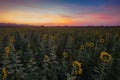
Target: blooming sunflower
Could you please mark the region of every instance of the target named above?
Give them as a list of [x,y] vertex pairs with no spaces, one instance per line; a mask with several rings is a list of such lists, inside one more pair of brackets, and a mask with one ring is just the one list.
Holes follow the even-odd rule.
[[90,46],[89,42],[86,42],[86,46],[89,47]]
[[73,61],[73,65],[72,63],[74,74],[77,75],[81,74],[83,70],[81,67],[81,63],[77,61]]
[[73,61],[72,66],[74,67],[75,66],[79,68],[81,68],[81,63],[78,61]]
[[94,47],[94,43],[92,42],[87,42],[86,45],[88,47]]
[[111,61],[112,58],[111,54],[110,54],[106,52],[101,52],[100,57],[101,60],[105,62],[107,62]]
[[63,57],[66,58],[68,57],[68,52],[63,52]]
[[82,74],[83,69],[82,68],[78,68],[80,69],[74,71],[75,76],[76,75],[78,75]]
[[5,47],[4,51],[5,50],[6,57],[8,58],[9,52],[9,47]]
[[90,47],[94,47],[94,43],[92,42],[90,42],[89,45]]
[[104,43],[104,39],[100,39],[100,43]]
[[79,67],[78,74],[82,74],[83,70],[84,69],[80,68]]
[[80,48],[82,51],[84,49],[84,45],[81,45]]
[[45,55],[44,60],[45,62],[49,62],[49,59],[48,55]]

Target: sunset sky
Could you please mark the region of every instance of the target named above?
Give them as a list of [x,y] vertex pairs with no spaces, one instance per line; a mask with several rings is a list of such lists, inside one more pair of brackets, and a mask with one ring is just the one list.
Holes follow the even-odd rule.
[[90,25],[120,25],[120,0],[0,0],[0,23],[11,23],[22,24],[39,25],[75,25],[79,26],[85,25],[83,26]]

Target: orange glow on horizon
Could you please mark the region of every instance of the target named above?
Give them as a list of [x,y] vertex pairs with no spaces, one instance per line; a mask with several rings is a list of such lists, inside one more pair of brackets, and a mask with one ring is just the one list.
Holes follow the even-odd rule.
[[[99,1],[95,1],[93,0],[93,2],[88,0],[87,1],[85,0],[81,1],[83,0],[76,1],[72,0],[65,1],[67,0],[58,0],[54,1],[48,0],[1,0],[0,5],[0,23],[9,23],[22,24],[35,25],[39,26],[40,25],[54,25],[58,26],[65,25],[75,25],[79,26],[86,25],[84,26],[91,25],[120,25],[120,11],[119,9],[120,5],[117,4],[120,2],[120,1],[116,0],[112,2],[111,0],[109,2],[108,0],[106,1],[103,0]],[[104,6],[103,4],[104,2]]]
[[53,13],[46,12],[46,13],[41,11],[33,12],[27,11],[23,11],[14,10],[10,11],[2,13],[1,14],[0,22],[7,23],[25,24],[34,25],[57,25],[55,26],[60,25],[90,25],[99,23],[101,24],[106,22],[107,23],[111,23],[112,21],[116,21],[116,22],[120,20],[118,18],[114,16],[114,17],[110,15],[106,14],[98,13],[86,13],[82,14],[84,13],[77,14],[69,13],[59,14],[55,12]]
[[8,13],[0,14],[2,15],[0,19],[0,22],[14,23],[21,24],[33,24],[31,25],[40,24],[38,25],[42,24],[46,24],[50,23],[55,24],[64,24],[71,23],[72,20],[71,19],[67,19],[57,14],[49,14],[39,13],[41,12],[37,13],[34,12],[30,13],[32,12],[27,12],[13,11],[9,11]]

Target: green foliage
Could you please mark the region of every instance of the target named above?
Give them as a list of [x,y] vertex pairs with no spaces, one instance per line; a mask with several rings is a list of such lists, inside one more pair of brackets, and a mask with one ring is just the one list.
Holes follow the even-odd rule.
[[[7,79],[5,80],[120,80],[120,32],[120,28],[115,27],[109,28],[88,28],[90,27],[82,28],[48,28],[44,27],[40,28],[23,28],[19,27],[21,28],[0,28],[0,80],[2,80],[4,75],[5,75],[1,69],[6,68],[7,72]],[[74,70],[75,66],[73,66],[73,61],[76,61],[81,62],[81,66],[82,72],[81,74],[75,74]],[[104,51],[108,53],[112,56],[112,60],[111,58],[110,61],[106,62],[100,58],[100,54]],[[7,45],[8,46],[10,50],[7,59],[4,49]],[[12,43],[8,40],[11,35],[14,36],[14,42]],[[65,58],[63,52],[67,52],[67,56]]]

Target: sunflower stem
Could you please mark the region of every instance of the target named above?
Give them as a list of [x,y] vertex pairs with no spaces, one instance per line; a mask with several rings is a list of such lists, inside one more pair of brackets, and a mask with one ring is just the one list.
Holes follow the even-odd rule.
[[103,79],[104,75],[105,63],[104,64],[103,62],[102,67],[100,78],[99,80],[105,80]]

